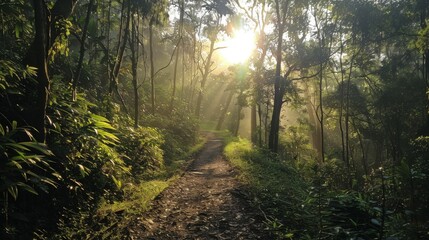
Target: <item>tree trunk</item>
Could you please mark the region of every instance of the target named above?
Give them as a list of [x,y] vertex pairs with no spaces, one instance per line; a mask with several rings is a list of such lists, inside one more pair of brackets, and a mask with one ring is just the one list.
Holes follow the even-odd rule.
[[91,13],[95,0],[90,0],[87,11],[84,26],[82,31],[82,35],[80,41],[81,45],[80,48],[78,64],[75,72],[74,77],[72,84],[73,91],[76,91],[76,88],[79,83],[85,52],[85,42],[87,37],[88,27],[90,19]]
[[[134,17],[132,21],[131,32],[131,37],[129,42],[131,51],[132,74],[133,96],[134,94],[134,128],[138,128],[139,124],[139,104],[138,83],[138,73],[137,68],[139,60],[139,39],[138,41],[139,36],[138,29],[139,25],[135,18]],[[136,17],[139,18],[139,16]]]
[[32,46],[33,50],[29,50],[35,54],[31,59],[35,62],[27,62],[28,65],[33,66],[37,68],[37,82],[36,91],[33,99],[33,107],[27,106],[26,113],[24,117],[28,124],[34,127],[38,132],[35,136],[38,141],[45,142],[46,138],[45,120],[46,116],[46,110],[50,85],[50,80],[48,74],[48,64],[47,57],[49,46],[48,46],[50,26],[48,20],[47,6],[43,0],[34,0],[35,26],[35,37]]
[[211,65],[212,65],[211,61],[214,50],[214,47],[216,39],[210,39],[210,47],[208,56],[205,62],[204,71],[202,74],[202,78],[200,88],[197,99],[195,114],[195,115],[198,119],[200,117],[200,113],[203,96],[205,85],[208,78],[209,74],[211,70]]
[[[182,43],[183,41],[183,35],[184,15],[184,0],[180,0],[180,17],[179,36],[179,40],[176,47],[176,52],[174,69],[173,78],[173,86],[171,99],[170,106],[170,111],[172,111],[174,106],[174,102],[176,95],[177,73],[180,51],[180,45],[182,44],[184,46]],[[184,78],[182,75],[182,92],[183,90],[184,82]],[[184,63],[182,60],[182,67]],[[183,67],[182,69],[182,74],[183,72]]]
[[170,111],[172,111],[174,106],[174,102],[176,93],[177,73],[179,58],[180,50],[181,36],[179,36],[180,38],[177,44],[177,50],[175,58],[175,62],[173,76],[173,80],[172,93],[170,103]]
[[[116,59],[112,72],[110,81],[111,87],[110,92],[115,91],[115,92],[118,96],[126,113],[128,114],[129,112],[124,100],[123,99],[119,91],[118,86],[118,77],[122,62],[123,58],[123,57],[128,39],[131,15],[131,0],[126,0],[122,3],[125,4],[125,1],[127,1],[127,13],[125,21],[125,26],[124,31],[123,38],[120,42]],[[124,5],[123,6],[123,10],[124,9]]]
[[323,100],[323,63],[320,63],[320,67],[319,84],[319,104],[320,112],[319,121],[320,127],[319,125],[320,131],[320,161],[323,162],[324,162],[325,155],[324,150],[324,119]]
[[284,28],[284,23],[281,16],[280,9],[280,5],[279,0],[275,1],[276,5],[277,24],[278,30],[278,34],[276,56],[276,66],[274,84],[274,102],[272,115],[271,120],[271,125],[269,137],[269,149],[273,152],[278,152],[279,135],[281,110],[283,102],[283,96],[284,92],[282,92],[281,86],[282,78],[281,73],[282,55],[282,51]]
[[155,76],[154,64],[153,47],[153,25],[154,23],[153,19],[152,19],[149,24],[149,47],[150,67],[150,74],[151,94],[151,111],[152,115],[155,115],[155,84],[154,80]]
[[233,133],[237,138],[239,130],[240,126],[241,116],[242,107],[240,103],[238,103],[237,110],[237,115],[236,124],[234,129],[234,133]]
[[251,105],[251,129],[250,127],[251,135],[251,140],[253,144],[257,144],[258,140],[257,129],[257,117],[256,102],[252,102]]
[[221,130],[222,126],[226,116],[228,109],[233,97],[234,93],[234,91],[232,90],[230,90],[230,95],[229,93],[225,104],[225,105],[221,110],[218,121],[216,128],[216,130]]
[[261,147],[263,146],[262,129],[262,111],[261,104],[258,103],[257,106],[259,122],[258,131],[258,146]]
[[[260,96],[260,88],[259,90],[260,85],[259,81],[262,79],[258,76],[258,77],[253,78],[253,83],[254,87],[253,94],[254,99],[251,104],[251,139],[253,144],[257,144],[258,142],[257,121],[257,104],[261,97]],[[256,72],[258,73],[262,71],[263,71],[263,65],[264,61],[267,51],[268,47],[266,46],[262,49],[262,53],[259,60],[258,61],[256,67]],[[263,29],[264,31],[264,27],[261,32],[261,34],[264,34]]]
[[320,137],[321,136],[320,131],[320,125],[317,119],[316,112],[316,111],[313,104],[312,105],[312,100],[310,96],[310,90],[307,83],[306,85],[304,82],[305,86],[304,93],[304,97],[306,100],[306,109],[309,116],[309,120],[311,125],[314,127],[312,131],[311,129],[309,135],[311,136],[313,149],[315,149],[316,150],[321,160],[321,153],[322,151]]
[[49,95],[50,83],[48,72],[48,52],[55,40],[61,32],[60,28],[59,20],[67,18],[72,14],[76,1],[71,0],[57,1],[52,9],[48,11],[45,1],[39,0],[33,0],[33,5],[35,17],[35,37],[23,60],[23,66],[32,66],[37,68],[37,83],[34,83],[30,80],[26,81],[25,92],[25,102],[26,102],[22,115],[25,124],[33,127],[38,131],[34,136],[38,141],[43,142],[46,140],[46,131],[45,127],[46,109]]

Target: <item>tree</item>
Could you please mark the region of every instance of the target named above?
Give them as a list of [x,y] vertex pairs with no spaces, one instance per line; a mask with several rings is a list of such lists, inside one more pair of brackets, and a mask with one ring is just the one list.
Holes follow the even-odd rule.
[[139,115],[140,110],[139,99],[139,95],[138,66],[139,60],[140,30],[139,32],[140,26],[140,15],[137,10],[137,6],[133,6],[132,16],[137,15],[137,17],[133,17],[131,21],[131,30],[129,42],[131,52],[132,74],[132,80],[134,100],[134,128],[138,129],[139,123]]
[[[306,25],[304,24],[306,20],[307,7],[307,3],[288,0],[285,1],[277,0],[274,3],[274,7],[276,22],[275,22],[277,38],[275,54],[276,64],[274,78],[274,93],[273,106],[270,129],[268,146],[271,151],[276,152],[278,151],[279,139],[280,123],[282,106],[285,102],[284,97],[287,90],[291,83],[288,79],[292,73],[300,68],[297,53],[297,48],[301,45],[306,35]],[[285,49],[290,53],[290,59],[284,59],[283,56]],[[289,41],[284,45],[284,35],[287,34]],[[282,67],[283,63],[288,67],[284,73]],[[295,55],[293,58],[294,52],[295,50]]]
[[232,12],[227,5],[227,1],[214,1],[204,5],[208,13],[204,23],[204,31],[206,35],[208,42],[208,50],[205,57],[203,54],[203,46],[201,43],[200,51],[200,55],[198,59],[197,67],[201,76],[200,84],[197,97],[195,111],[195,115],[198,119],[200,116],[202,102],[204,94],[205,86],[209,77],[213,70],[213,62],[212,58],[215,51],[221,49],[214,47],[217,41],[218,35],[223,28],[221,24],[223,16],[231,14]]
[[109,93],[115,92],[120,99],[126,113],[128,114],[128,110],[126,105],[119,91],[118,86],[118,78],[119,72],[121,67],[126,46],[128,41],[131,16],[131,0],[123,0],[122,4],[121,17],[121,23],[120,27],[119,32],[117,51],[114,63],[113,62],[113,67],[110,74],[110,88]]
[[[56,1],[56,2],[52,9],[49,9],[45,2],[41,0],[33,0],[35,31],[35,36],[24,60],[24,65],[32,66],[37,68],[37,82],[35,86],[29,80],[27,86],[27,96],[29,101],[23,114],[24,121],[29,125],[34,127],[38,132],[35,137],[39,141],[44,142],[46,138],[45,120],[46,118],[46,110],[49,94],[50,84],[50,80],[48,72],[48,54],[59,35],[62,34],[61,29],[61,21],[68,18],[72,13],[77,1],[73,0],[61,1]],[[31,94],[33,86],[37,90]]]
[[[259,105],[261,100],[262,82],[263,78],[261,75],[264,69],[264,62],[266,58],[267,53],[270,42],[265,31],[271,15],[270,11],[268,11],[269,5],[268,1],[252,1],[245,5],[239,0],[234,0],[235,3],[242,12],[243,10],[243,15],[250,20],[253,25],[253,29],[257,34],[257,48],[255,51],[255,55],[253,59],[254,63],[253,80],[253,87],[252,85],[253,93],[253,99],[251,102],[251,141],[255,144],[262,140],[260,135],[258,138],[258,132],[261,133],[262,131],[262,127],[259,123],[259,132],[257,129],[257,108]],[[260,122],[262,120],[259,118]]]

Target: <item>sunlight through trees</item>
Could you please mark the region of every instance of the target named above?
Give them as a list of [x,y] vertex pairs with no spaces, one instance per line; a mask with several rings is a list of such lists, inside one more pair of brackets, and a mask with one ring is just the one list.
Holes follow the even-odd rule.
[[147,193],[146,203],[161,191],[147,186],[166,186],[185,170],[191,155],[202,146],[202,133],[214,131],[223,136],[228,145],[225,153],[238,170],[254,201],[254,206],[264,211],[266,227],[271,235],[280,239],[428,239],[429,175],[429,103],[427,94],[429,83],[429,4],[427,0],[344,1],[322,0],[149,0],[145,1],[127,0],[54,0],[46,1],[3,0],[0,7],[0,239],[107,239],[123,239],[130,236],[126,225],[148,207],[137,203],[134,193]]

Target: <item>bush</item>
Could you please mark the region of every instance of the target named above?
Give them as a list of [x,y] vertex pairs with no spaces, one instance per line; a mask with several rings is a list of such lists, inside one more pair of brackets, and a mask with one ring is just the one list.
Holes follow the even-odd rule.
[[122,155],[126,156],[126,161],[127,165],[131,166],[131,171],[133,176],[139,176],[145,173],[157,171],[164,168],[164,164],[163,151],[161,147],[165,142],[163,137],[157,129],[149,127],[140,127],[136,129],[132,128],[126,128],[120,129],[120,133],[119,137],[122,143],[118,148],[118,150]]
[[289,238],[302,235],[307,231],[301,226],[310,226],[307,220],[312,221],[305,216],[306,214],[301,207],[306,197],[306,181],[300,177],[295,169],[289,166],[286,162],[282,161],[275,155],[265,150],[253,148],[250,142],[246,140],[240,139],[230,143],[225,148],[224,153],[231,162],[240,172],[239,178],[247,185],[252,195],[253,202],[264,211],[266,211],[267,218],[266,220],[267,226],[271,228],[280,238]]
[[[76,227],[84,231],[91,225],[91,217],[96,210],[101,200],[114,201],[122,198],[121,188],[123,180],[130,171],[115,148],[119,145],[119,139],[116,135],[116,131],[107,119],[96,114],[96,106],[87,101],[82,94],[78,94],[72,102],[73,94],[69,88],[57,81],[52,87],[52,94],[48,109],[49,128],[47,140],[48,145],[55,155],[53,166],[63,179],[59,183],[58,190],[46,197],[49,201],[47,214],[52,214],[47,225],[51,228],[60,222],[59,228],[66,225],[73,226],[79,223]],[[80,238],[80,234],[74,237]]]
[[0,125],[0,211],[1,215],[0,228],[0,236],[2,239],[12,237],[15,233],[14,225],[18,222],[29,221],[27,213],[15,208],[18,198],[22,191],[36,195],[40,192],[47,192],[56,186],[57,174],[51,167],[48,158],[52,153],[45,144],[36,142],[31,133],[31,129],[18,127],[15,121],[9,126],[4,126]]
[[101,116],[95,114],[90,110],[95,110],[95,106],[86,100],[83,95],[78,95],[75,101],[71,102],[72,94],[66,87],[59,84],[53,87],[53,92],[48,111],[51,127],[49,131],[48,144],[56,156],[57,167],[63,177],[65,186],[69,190],[76,193],[83,189],[97,192],[98,193],[104,193],[106,189],[114,190],[120,187],[119,179],[128,172],[124,162],[120,157],[115,148],[119,143],[119,139],[116,135],[115,130],[107,119]]
[[193,115],[185,111],[182,112],[174,111],[168,116],[148,116],[143,120],[147,125],[159,129],[164,136],[165,141],[162,147],[164,151],[164,156],[166,161],[171,161],[173,157],[181,156],[185,153],[196,143],[198,135],[198,124],[197,120],[193,116]]

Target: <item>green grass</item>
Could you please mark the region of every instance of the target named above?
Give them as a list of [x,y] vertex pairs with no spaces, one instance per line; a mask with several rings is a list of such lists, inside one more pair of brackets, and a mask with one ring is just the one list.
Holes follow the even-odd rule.
[[150,202],[157,196],[166,188],[167,188],[173,179],[166,181],[155,180],[147,181],[143,182],[137,185],[129,185],[124,188],[125,195],[127,196],[124,201],[116,202],[110,204],[104,203],[98,211],[98,215],[107,215],[113,212],[113,213],[123,211],[127,214],[138,214],[148,210]]
[[281,160],[275,155],[266,150],[258,149],[254,148],[248,140],[238,138],[228,143],[224,150],[224,154],[231,163],[239,172],[238,179],[247,186],[250,196],[255,207],[260,208],[266,216],[266,220],[267,226],[276,232],[278,237],[286,239],[292,238],[296,229],[302,228],[303,221],[300,215],[305,215],[300,208],[307,195],[306,191],[307,185],[304,180],[300,177],[298,172],[286,162]]

